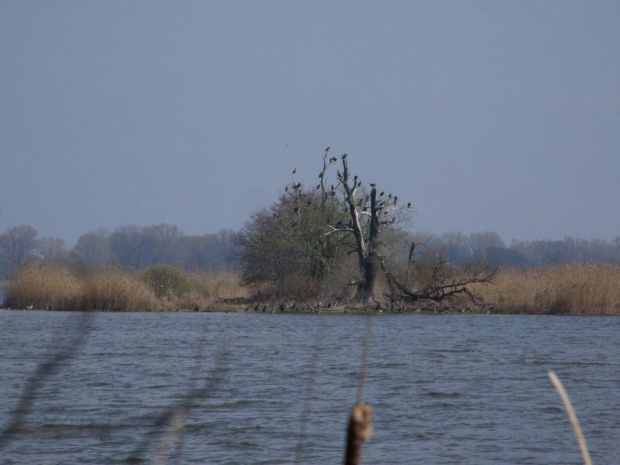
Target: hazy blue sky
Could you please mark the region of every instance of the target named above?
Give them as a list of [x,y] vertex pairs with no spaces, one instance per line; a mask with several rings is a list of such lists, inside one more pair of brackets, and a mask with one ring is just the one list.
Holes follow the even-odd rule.
[[303,182],[314,184],[325,146],[331,146],[334,154],[349,153],[351,166],[361,177],[414,202],[416,228],[434,232],[494,230],[509,239],[580,237],[609,239],[620,234],[620,1],[587,1],[390,2],[198,1],[0,1],[0,232],[17,224],[32,224],[44,235],[60,236],[72,244],[78,236],[99,227],[170,222],[189,234],[201,234],[225,228],[239,228],[255,210],[272,203],[296,166]]

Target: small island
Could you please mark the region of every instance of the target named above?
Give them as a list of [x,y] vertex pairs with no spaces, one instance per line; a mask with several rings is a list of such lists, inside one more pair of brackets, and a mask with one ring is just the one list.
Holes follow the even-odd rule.
[[[109,234],[99,231],[83,235],[71,254],[63,251],[62,240],[36,238],[36,229],[25,225],[8,229],[0,238],[3,259],[5,308],[88,311],[194,311],[284,313],[483,313],[566,315],[620,315],[620,267],[614,262],[617,246],[608,244],[610,263],[571,259],[566,250],[590,247],[567,237],[564,243],[547,244],[549,259],[543,261],[545,243],[518,244],[507,249],[496,233],[471,234],[469,248],[462,246],[467,236],[457,233],[441,241],[426,232],[418,236],[410,231],[412,203],[351,173],[347,154],[332,156],[326,148],[316,185],[304,187],[293,168],[291,180],[275,203],[253,214],[241,231],[200,237],[184,237],[175,226],[122,227]],[[204,270],[205,259],[220,254],[220,265]],[[570,259],[557,260],[558,250]],[[603,247],[599,240],[597,254]]]

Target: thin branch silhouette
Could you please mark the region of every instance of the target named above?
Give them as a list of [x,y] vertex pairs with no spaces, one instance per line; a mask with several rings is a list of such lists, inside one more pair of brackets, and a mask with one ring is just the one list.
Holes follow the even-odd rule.
[[64,363],[70,360],[84,344],[92,329],[92,323],[94,319],[94,314],[87,312],[82,312],[74,328],[70,330],[70,334],[63,347],[63,338],[67,339],[66,335],[57,334],[51,345],[51,347],[62,347],[54,353],[49,360],[39,364],[33,374],[26,383],[22,391],[18,402],[7,424],[0,432],[0,449],[4,448],[12,439],[16,435],[23,430],[25,419],[31,412],[40,390],[48,378],[57,373]]
[[363,393],[363,389],[365,384],[369,346],[371,331],[371,320],[367,313],[365,321],[365,331],[361,356],[360,371],[357,392],[356,401],[350,412],[347,428],[345,451],[344,461],[344,465],[358,465],[361,461],[361,447],[362,443],[369,440],[372,433],[372,424],[371,420],[372,412],[372,408],[369,404],[362,403]]
[[215,357],[216,360],[215,365],[210,372],[210,377],[201,388],[195,389],[190,389],[181,401],[167,407],[162,412],[155,416],[151,429],[145,435],[143,439],[138,445],[125,459],[125,463],[134,463],[142,460],[142,456],[149,450],[158,437],[163,434],[166,426],[170,425],[173,419],[177,416],[179,411],[187,411],[195,400],[200,400],[208,398],[217,388],[218,384],[223,380],[228,370],[228,355],[227,350],[222,341]]
[[356,404],[359,404],[362,400],[363,394],[363,390],[365,383],[366,374],[367,366],[367,362],[371,332],[371,321],[370,316],[366,313],[365,322],[365,332],[363,340],[362,355],[360,367],[360,377],[358,383],[356,398]]
[[298,437],[298,441],[296,446],[294,464],[296,465],[300,463],[303,456],[303,452],[306,438],[306,428],[310,413],[312,397],[317,378],[319,357],[322,350],[323,330],[323,324],[320,324],[317,329],[314,349],[311,361],[311,367],[306,389],[304,400],[304,405],[300,422],[300,429]]
[[[203,337],[198,346],[196,358],[196,363],[195,363],[190,381],[190,393],[194,390],[200,372],[202,367],[203,353],[206,337],[205,333],[206,331],[206,324],[203,328]],[[183,430],[178,431],[179,437],[177,444],[177,447],[175,455],[175,464],[179,465],[181,460],[185,441],[185,435]],[[184,416],[185,421],[191,409],[191,404],[186,402]]]

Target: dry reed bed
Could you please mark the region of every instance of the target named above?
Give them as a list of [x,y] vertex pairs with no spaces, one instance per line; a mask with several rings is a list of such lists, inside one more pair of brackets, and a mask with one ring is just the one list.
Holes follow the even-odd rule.
[[485,284],[472,286],[471,290],[487,304],[493,305],[499,313],[536,314],[606,315],[620,315],[620,267],[607,264],[566,264],[558,266],[550,266],[526,270],[508,269],[500,270],[493,284]]
[[[63,310],[154,311],[185,309],[220,310],[222,300],[248,298],[251,293],[241,282],[239,275],[233,272],[207,273],[185,273],[166,265],[156,265],[155,281],[148,274],[148,269],[139,273],[115,268],[108,268],[76,272],[43,263],[26,265],[6,287],[6,306],[13,308],[51,308]],[[493,306],[498,313],[529,314],[620,315],[620,267],[606,264],[571,264],[525,270],[511,269],[500,270],[493,284],[477,284],[469,289],[486,304]],[[280,283],[282,293],[287,287]]]
[[106,268],[77,272],[43,263],[44,264],[27,264],[6,287],[5,306],[11,308],[28,308],[41,309],[74,310],[127,311],[154,311],[188,309],[213,309],[219,300],[246,296],[246,290],[242,288],[238,277],[233,273],[197,273],[185,274],[171,267],[163,271],[178,273],[184,286],[163,292],[144,277],[143,273],[138,273],[116,268]]

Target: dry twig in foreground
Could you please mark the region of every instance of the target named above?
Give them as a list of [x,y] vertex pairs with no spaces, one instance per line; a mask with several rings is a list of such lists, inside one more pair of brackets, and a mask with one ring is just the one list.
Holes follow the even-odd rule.
[[575,411],[569,398],[561,382],[557,376],[553,371],[549,371],[548,376],[556,389],[562,400],[574,430],[575,435],[579,445],[585,465],[592,465],[592,460],[591,460],[584,436],[580,427]]

